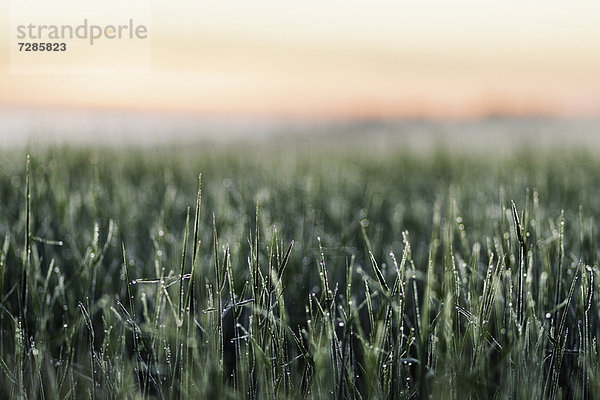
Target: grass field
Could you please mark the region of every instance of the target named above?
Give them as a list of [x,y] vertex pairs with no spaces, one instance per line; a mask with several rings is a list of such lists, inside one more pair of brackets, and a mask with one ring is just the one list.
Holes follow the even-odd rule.
[[0,153],[0,398],[163,398],[330,399],[405,398],[481,399],[594,398],[600,391],[600,323],[597,228],[600,217],[600,161],[586,151],[519,148],[505,156],[446,149],[415,153],[399,146],[378,151],[350,146],[202,146],[164,150],[131,148],[95,150],[54,147]]

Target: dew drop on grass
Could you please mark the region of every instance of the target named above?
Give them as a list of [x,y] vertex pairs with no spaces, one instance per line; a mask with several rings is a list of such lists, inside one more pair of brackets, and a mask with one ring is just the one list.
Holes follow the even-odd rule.
[[340,321],[338,324],[339,327],[343,327],[344,326],[344,322]]

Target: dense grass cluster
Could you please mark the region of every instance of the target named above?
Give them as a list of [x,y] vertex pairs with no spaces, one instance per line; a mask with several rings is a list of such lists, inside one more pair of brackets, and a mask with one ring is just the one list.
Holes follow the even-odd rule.
[[361,152],[351,146],[338,149],[271,145],[263,148],[249,146],[218,149],[121,150],[49,149],[32,151],[28,162],[24,151],[0,155],[0,398],[312,398],[316,399],[419,398],[593,398],[600,390],[598,337],[600,333],[598,258],[600,254],[594,235],[600,216],[600,162],[585,153],[524,151],[507,157],[459,154],[441,150],[419,155],[397,148],[376,152]]

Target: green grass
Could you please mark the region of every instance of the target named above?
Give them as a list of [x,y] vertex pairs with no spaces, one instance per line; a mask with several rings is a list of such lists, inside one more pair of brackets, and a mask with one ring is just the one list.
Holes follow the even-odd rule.
[[29,163],[22,151],[0,154],[0,398],[189,398],[306,399],[428,398],[594,398],[600,391],[598,340],[600,324],[598,261],[600,251],[594,235],[600,216],[600,162],[587,152],[522,150],[505,157],[438,151],[416,154],[398,147],[377,152],[352,147],[287,146],[278,145],[172,149],[83,149],[51,148],[32,150]]

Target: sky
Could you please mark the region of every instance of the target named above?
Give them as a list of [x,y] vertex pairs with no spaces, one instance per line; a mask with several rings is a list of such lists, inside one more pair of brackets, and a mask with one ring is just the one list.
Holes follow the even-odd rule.
[[[0,107],[122,110],[145,110],[155,112],[184,112],[204,115],[321,118],[378,118],[382,117],[477,118],[492,115],[543,115],[563,117],[599,117],[600,111],[600,2],[583,0],[565,1],[510,0],[501,2],[482,0],[367,1],[359,0],[252,0],[150,1],[150,58],[148,71],[121,73],[11,73],[9,52],[9,24],[12,7],[7,0],[1,0],[0,20],[5,28],[0,32]],[[53,17],[65,16],[62,8]],[[121,49],[119,54],[124,58],[128,50]]]

